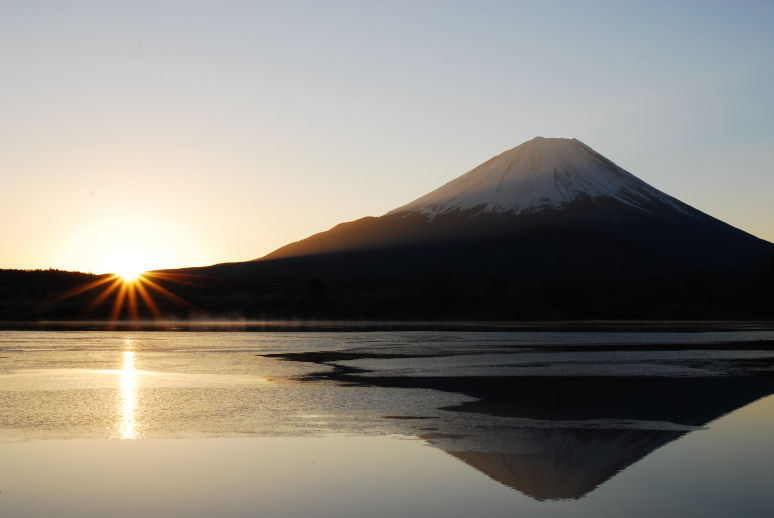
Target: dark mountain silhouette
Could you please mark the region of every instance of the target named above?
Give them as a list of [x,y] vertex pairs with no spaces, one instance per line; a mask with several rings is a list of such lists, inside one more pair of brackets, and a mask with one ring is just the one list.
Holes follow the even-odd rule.
[[655,189],[575,139],[549,139],[538,137],[495,157],[435,191],[379,217],[368,217],[349,222],[290,244],[252,262],[217,265],[208,269],[212,272],[269,275],[404,275],[440,271],[467,274],[493,274],[525,278],[635,278],[645,276],[683,276],[687,273],[739,271],[757,267],[774,254],[773,245],[703,213]]

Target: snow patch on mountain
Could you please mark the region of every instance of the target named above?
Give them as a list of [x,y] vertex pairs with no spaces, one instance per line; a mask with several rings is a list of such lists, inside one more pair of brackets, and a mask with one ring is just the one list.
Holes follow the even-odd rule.
[[558,209],[577,201],[608,197],[649,213],[654,205],[667,206],[689,215],[696,216],[696,211],[637,178],[576,139],[550,138],[537,137],[487,161],[465,174],[422,197],[389,213],[418,212],[432,217],[449,212],[475,210],[475,212],[529,214],[549,209]]

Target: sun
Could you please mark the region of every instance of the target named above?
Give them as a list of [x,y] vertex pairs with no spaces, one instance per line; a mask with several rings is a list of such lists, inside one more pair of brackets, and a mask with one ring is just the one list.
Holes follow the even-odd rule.
[[120,271],[116,272],[116,275],[122,279],[126,283],[131,283],[136,281],[140,277],[143,272],[141,270],[134,268],[124,268]]
[[114,259],[114,265],[115,263],[114,271],[115,275],[121,279],[125,283],[135,283],[147,269],[143,266],[143,262],[140,256],[136,252],[135,250],[127,250]]

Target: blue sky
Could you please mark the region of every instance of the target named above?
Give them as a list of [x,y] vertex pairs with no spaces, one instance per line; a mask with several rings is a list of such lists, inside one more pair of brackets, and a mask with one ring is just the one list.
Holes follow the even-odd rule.
[[0,267],[58,267],[107,272],[117,252],[136,255],[146,268],[182,266],[254,258],[288,242],[365,215],[380,215],[429,191],[495,155],[537,135],[578,138],[640,178],[698,208],[770,241],[774,238],[774,2],[265,2],[0,2],[0,242]]

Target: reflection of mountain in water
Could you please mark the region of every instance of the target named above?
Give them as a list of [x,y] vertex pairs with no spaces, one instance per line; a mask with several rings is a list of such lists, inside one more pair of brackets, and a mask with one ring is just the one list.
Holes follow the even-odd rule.
[[[390,416],[388,432],[415,434],[499,482],[537,499],[578,499],[660,447],[774,391],[771,367],[774,356],[774,342],[757,340],[748,342],[649,344],[643,334],[641,343],[561,346],[499,341],[467,346],[452,342],[408,351],[389,347],[274,354],[286,360],[319,363],[331,369],[307,375],[307,380],[324,380],[360,386],[432,390],[417,391],[412,400],[412,415]],[[439,409],[433,398],[424,400],[422,394],[433,394],[436,390],[470,396],[469,401]]]
[[[613,400],[620,406],[616,407],[603,400],[589,401],[582,408],[557,401],[551,416],[542,415],[538,427],[508,425],[505,417],[500,426],[482,427],[473,435],[463,436],[440,433],[426,436],[431,443],[501,483],[539,500],[581,498],[607,480],[660,447],[703,425],[774,391],[774,385],[755,377],[717,377],[692,379],[653,379],[649,385],[641,379],[608,379]],[[596,391],[596,380],[566,378],[552,388],[545,378],[537,378],[531,381],[541,387],[540,391],[519,392],[518,402],[513,405],[514,416],[522,405],[529,407],[535,404],[529,399],[561,398],[560,392],[572,391],[571,401],[582,399],[590,387],[584,386],[590,381]],[[590,419],[567,422],[568,413],[577,420],[584,411]],[[637,391],[627,393],[630,384],[643,385]],[[647,403],[647,385],[652,387],[652,399]],[[460,419],[475,419],[474,415],[463,412]],[[469,405],[484,407],[487,401],[482,400]]]
[[580,498],[614,475],[661,446],[681,436],[681,431],[557,429],[526,429],[525,434],[530,434],[537,451],[528,453],[508,453],[493,451],[447,451],[452,455],[501,483],[539,500]]

